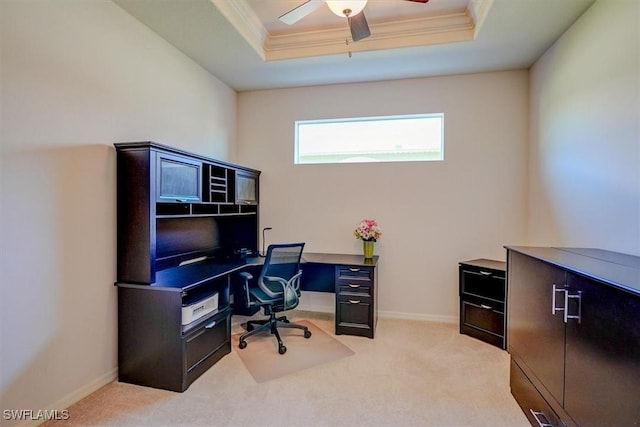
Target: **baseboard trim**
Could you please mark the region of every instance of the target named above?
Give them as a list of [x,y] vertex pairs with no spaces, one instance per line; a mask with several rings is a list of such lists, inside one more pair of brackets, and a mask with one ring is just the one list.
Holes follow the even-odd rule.
[[117,367],[78,389],[64,397],[54,404],[52,408],[67,408],[104,386],[117,379],[118,375],[118,369]]
[[431,322],[444,323],[448,323],[453,324],[458,323],[459,319],[457,316],[439,315],[426,314],[414,313],[396,312],[390,311],[378,311],[378,316],[384,318],[388,318],[408,320],[414,320]]
[[[426,314],[420,313],[412,313],[392,311],[384,311],[378,310],[378,316],[382,318],[387,318],[433,322],[442,323],[455,324],[459,322],[459,316]],[[335,314],[335,306],[329,306],[317,304],[301,304],[297,308],[301,310],[306,311]]]
[[[118,369],[117,367],[72,392],[45,408],[46,411],[59,411],[66,409],[106,385],[117,379],[118,375]],[[44,420],[29,420],[16,424],[21,427],[33,426],[34,427],[42,424]],[[69,415],[73,418],[73,413]]]

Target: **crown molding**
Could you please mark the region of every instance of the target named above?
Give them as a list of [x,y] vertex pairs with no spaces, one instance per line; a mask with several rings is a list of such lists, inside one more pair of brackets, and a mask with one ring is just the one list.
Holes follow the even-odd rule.
[[266,60],[264,48],[263,47],[269,37],[269,33],[260,20],[245,0],[210,0],[211,2],[240,34],[260,56],[264,60]]
[[494,0],[471,0],[465,11],[436,15],[425,15],[414,18],[390,21],[382,21],[369,23],[372,35],[364,40],[353,43],[346,21],[336,26],[320,30],[294,32],[274,35],[269,33],[245,0],[210,0],[265,61],[291,59],[351,52],[368,51],[467,41],[474,39]]
[[486,17],[488,14],[490,9],[493,4],[494,0],[471,0],[467,9],[469,12],[475,24],[474,39],[477,35],[479,30],[482,26]]
[[401,20],[375,23],[370,24],[372,36],[355,43],[351,41],[350,31],[345,25],[324,30],[289,34],[276,36],[269,36],[264,45],[264,49],[267,60],[276,60],[344,53],[348,51],[366,51],[408,47],[433,44],[463,41],[473,39],[474,29],[474,24],[469,13],[465,11],[458,13]]

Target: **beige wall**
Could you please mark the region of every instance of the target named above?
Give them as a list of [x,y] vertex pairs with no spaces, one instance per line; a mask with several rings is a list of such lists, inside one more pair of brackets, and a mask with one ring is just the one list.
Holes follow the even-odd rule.
[[1,62],[1,192],[0,241],[1,247],[0,344],[1,409],[61,409],[114,377],[117,365],[117,323],[115,277],[115,155],[112,143],[120,141],[153,140],[226,160],[233,160],[236,122],[236,93],[169,45],[110,1],[38,1],[0,0]]
[[529,215],[529,241],[536,245],[581,246],[601,248],[640,255],[640,28],[640,2],[633,0],[601,1],[596,2],[538,61],[531,71],[531,125]]
[[[262,170],[261,226],[272,226],[268,241],[306,240],[309,251],[360,253],[360,244],[350,234],[360,218],[373,217],[379,220],[385,234],[375,249],[380,256],[380,308],[383,314],[454,322],[457,316],[457,262],[474,257],[504,258],[503,244],[561,244],[594,246],[640,254],[639,97],[638,4],[635,0],[598,1],[529,72],[519,71],[360,84],[249,92],[237,95],[109,1],[44,1],[0,0],[0,280],[0,409],[61,409],[116,375],[115,207],[115,159],[113,141],[153,140],[225,160],[236,161]],[[293,166],[293,121],[299,119],[433,112],[445,112],[445,162],[428,163],[325,165]],[[331,296],[315,293],[304,300],[307,307],[332,310]]]
[[[515,71],[458,76],[248,92],[239,93],[238,128],[238,155],[241,162],[261,170],[261,224],[273,227],[268,236],[268,242],[304,240],[308,252],[361,253],[361,243],[352,236],[353,229],[364,217],[377,219],[385,234],[375,246],[380,260],[379,307],[382,314],[425,319],[455,321],[458,315],[457,265],[459,261],[480,257],[504,259],[504,244],[523,243],[525,229],[527,160],[528,71]],[[439,162],[383,163],[319,165],[293,165],[294,120],[420,113],[445,112],[445,161]],[[332,295],[314,294],[304,298],[303,307],[332,311]]]

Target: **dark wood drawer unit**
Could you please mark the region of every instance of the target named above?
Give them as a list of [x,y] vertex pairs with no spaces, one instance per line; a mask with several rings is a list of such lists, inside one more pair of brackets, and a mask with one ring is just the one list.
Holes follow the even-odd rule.
[[347,265],[335,265],[335,274],[336,310],[335,316],[336,334],[345,334],[362,336],[370,338],[374,338],[377,319],[377,306],[376,301],[377,297],[376,284],[377,270],[374,261],[368,261],[370,265],[364,264],[364,259],[362,263]]
[[224,279],[217,291],[220,296],[219,308],[187,325],[182,325],[182,309],[183,293],[180,288],[159,288],[153,286],[118,284],[119,381],[181,392],[187,389],[192,382],[222,357],[231,352],[230,327],[231,310],[228,301],[228,291]]
[[506,349],[506,318],[505,314],[506,304],[506,263],[499,261],[484,259],[476,259],[459,263],[460,326],[460,333],[469,335],[501,348]]

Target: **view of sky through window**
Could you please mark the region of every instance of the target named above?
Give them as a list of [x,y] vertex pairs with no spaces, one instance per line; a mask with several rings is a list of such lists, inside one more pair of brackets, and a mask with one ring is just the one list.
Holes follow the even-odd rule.
[[296,133],[296,164],[330,163],[381,162],[422,161],[443,160],[444,114],[438,113],[395,116],[295,121]]

